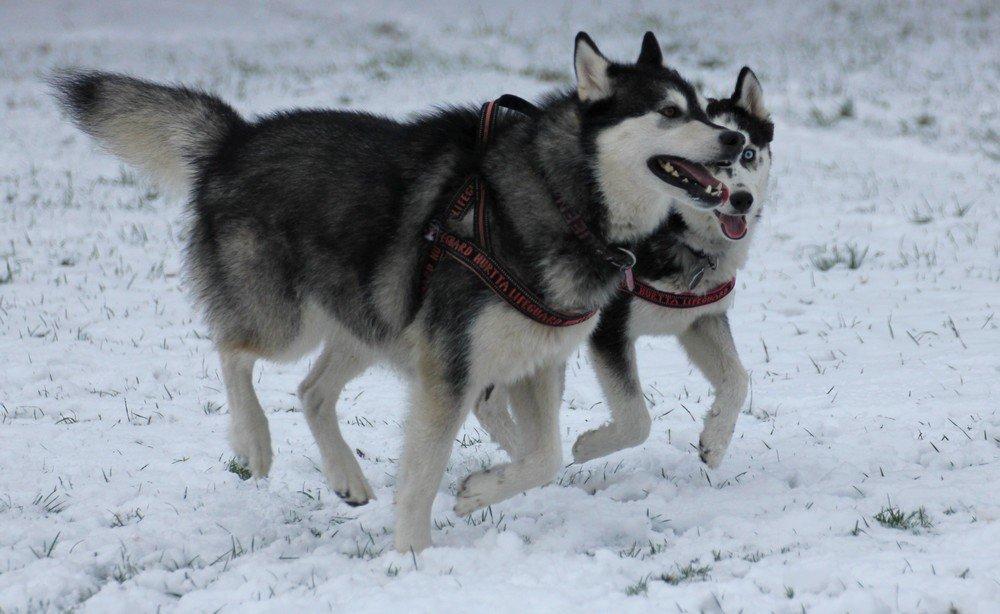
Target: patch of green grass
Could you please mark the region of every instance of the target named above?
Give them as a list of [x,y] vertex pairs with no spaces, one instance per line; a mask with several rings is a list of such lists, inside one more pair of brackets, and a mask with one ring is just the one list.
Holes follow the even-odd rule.
[[402,40],[408,37],[406,34],[396,23],[389,21],[383,21],[376,24],[372,27],[372,31],[377,35],[392,39],[393,40]]
[[[349,558],[354,558],[364,560],[372,560],[380,556],[383,552],[384,548],[377,547],[371,534],[368,534],[366,541],[355,540],[355,550],[342,552]],[[397,568],[396,573],[399,573]]]
[[704,581],[708,579],[709,574],[712,569],[710,565],[698,565],[696,560],[684,566],[677,566],[674,571],[661,574],[660,579],[669,584],[673,585],[677,585],[683,582],[687,582]]
[[861,247],[854,244],[846,244],[820,248],[810,256],[810,260],[815,269],[825,272],[841,264],[852,271],[860,268],[869,254],[869,246]]
[[971,209],[973,205],[972,203],[962,204],[956,203],[953,213],[954,217],[961,218],[965,216]]
[[647,575],[635,583],[626,587],[625,592],[626,596],[631,596],[646,595],[648,592],[648,586],[649,576]]
[[530,66],[519,70],[518,74],[525,77],[532,78],[545,83],[551,83],[568,84],[570,83],[568,74],[563,70],[544,67]]
[[229,462],[227,468],[228,471],[238,476],[242,480],[248,480],[253,476],[249,468],[239,462],[236,458],[232,458]]
[[0,274],[0,285],[7,284],[12,282],[14,278],[14,272],[12,268],[11,263],[8,258],[5,262],[6,266],[6,270],[4,274]]
[[855,106],[853,100],[848,98],[841,102],[841,103],[834,113],[826,113],[817,107],[811,109],[810,114],[814,124],[821,127],[830,127],[844,120],[854,118],[856,114]]
[[33,500],[33,505],[37,506],[47,514],[58,514],[66,509],[67,504],[60,494],[57,493],[54,487],[48,494],[39,493]]
[[916,531],[920,529],[928,529],[933,527],[933,523],[923,506],[915,510],[907,513],[894,506],[889,505],[884,508],[874,515],[873,518],[884,527],[889,528],[907,531]]
[[483,443],[483,434],[477,431],[474,435],[466,434],[462,435],[461,439],[455,439],[461,448],[468,448]]
[[922,211],[917,208],[910,210],[909,221],[916,225],[924,225],[933,221],[934,217],[931,211],[928,208]]
[[635,558],[643,560],[657,555],[666,550],[667,546],[666,542],[655,543],[651,540],[646,543],[649,545],[641,545],[637,542],[633,542],[628,549],[619,550],[618,555],[622,558]]
[[393,72],[413,67],[427,62],[419,62],[414,51],[408,48],[393,48],[378,56],[370,58],[359,66],[360,70],[375,80],[386,81],[391,77]]
[[130,555],[126,551],[123,543],[120,547],[120,562],[116,563],[111,572],[111,578],[120,584],[124,583],[135,576],[141,571],[131,559]]
[[35,555],[37,559],[47,558],[51,558],[53,552],[58,542],[62,532],[57,532],[55,536],[50,542],[44,541],[40,550],[36,551],[34,547],[29,547],[30,551]]
[[143,520],[144,516],[141,509],[137,508],[135,510],[125,511],[120,513],[115,511],[110,527],[115,528],[124,527],[125,525],[130,524],[134,519],[137,522]]

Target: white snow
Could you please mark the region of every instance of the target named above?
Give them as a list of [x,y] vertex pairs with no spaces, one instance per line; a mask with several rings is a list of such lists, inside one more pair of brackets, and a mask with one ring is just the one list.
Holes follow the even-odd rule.
[[[352,5],[274,3],[24,2],[0,3],[0,517],[0,611],[75,609],[90,612],[346,609],[353,611],[637,611],[988,612],[1000,603],[1000,248],[999,9],[994,1],[881,4],[863,2],[675,3],[415,3],[374,0]],[[82,65],[209,87],[249,115],[292,106],[351,106],[402,116],[440,103],[482,100],[508,91],[531,97],[569,81],[573,34],[585,28],[611,57],[634,57],[645,29],[657,31],[669,61],[714,93],[728,93],[744,62],[759,74],[777,124],[773,189],[731,317],[744,361],[753,374],[753,394],[721,469],[706,471],[694,449],[710,390],[670,339],[641,341],[641,370],[655,422],[647,444],[601,461],[565,468],[556,482],[464,519],[451,513],[455,484],[469,472],[504,458],[471,419],[461,434],[435,505],[435,547],[414,558],[391,552],[392,493],[406,397],[398,378],[376,369],[347,386],[339,408],[345,437],[357,450],[379,499],[362,508],[348,508],[326,489],[294,391],[308,363],[259,367],[256,384],[271,421],[277,460],[267,481],[243,481],[227,470],[226,414],[216,358],[179,276],[185,219],[182,203],[165,200],[61,119],[42,78],[54,66]],[[606,411],[584,353],[572,362],[563,415],[564,444],[605,419]],[[908,515],[922,509],[929,526],[885,527],[874,518],[888,506]],[[867,255],[856,269],[823,260],[851,248]]]

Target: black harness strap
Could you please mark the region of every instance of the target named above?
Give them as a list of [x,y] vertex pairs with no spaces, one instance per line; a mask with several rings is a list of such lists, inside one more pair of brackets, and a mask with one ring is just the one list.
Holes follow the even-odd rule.
[[[442,215],[432,220],[424,237],[431,243],[421,274],[420,285],[421,297],[427,292],[433,271],[445,254],[469,270],[509,304],[530,319],[548,326],[562,327],[575,325],[592,317],[596,311],[574,314],[566,314],[549,307],[514,276],[492,255],[488,227],[488,190],[479,175],[471,175],[466,179],[447,205]],[[574,209],[557,198],[556,202],[564,218],[574,234],[619,268],[630,272],[636,258],[626,250],[613,252],[591,233],[583,219]],[[485,103],[481,109],[476,147],[483,153],[492,136],[499,106],[532,116],[537,116],[537,109],[530,103],[513,95],[504,95],[496,100]],[[464,239],[446,230],[446,222],[461,220],[474,205],[474,240]]]

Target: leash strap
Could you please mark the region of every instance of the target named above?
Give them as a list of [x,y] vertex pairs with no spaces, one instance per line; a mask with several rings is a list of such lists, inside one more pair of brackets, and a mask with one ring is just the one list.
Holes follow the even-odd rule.
[[672,293],[659,290],[647,284],[637,280],[634,283],[634,289],[630,290],[625,287],[624,283],[620,286],[620,290],[659,306],[674,309],[685,309],[705,306],[720,301],[732,292],[737,281],[733,278],[702,295],[690,293]]
[[[597,310],[576,314],[566,314],[550,308],[538,297],[506,270],[489,252],[491,248],[488,227],[487,188],[476,174],[466,179],[447,205],[443,215],[431,221],[425,236],[431,245],[422,268],[419,288],[421,296],[426,294],[434,270],[445,254],[470,271],[507,303],[530,319],[547,326],[564,327],[578,324],[594,316]],[[496,100],[485,103],[481,109],[476,148],[483,153],[493,134],[498,107],[503,106],[532,116],[536,111],[533,105],[515,96],[506,95]],[[444,222],[462,219],[475,204],[473,224],[476,240],[467,240],[447,231]],[[587,236],[597,242],[578,215],[572,223],[564,211],[563,215],[577,237]]]

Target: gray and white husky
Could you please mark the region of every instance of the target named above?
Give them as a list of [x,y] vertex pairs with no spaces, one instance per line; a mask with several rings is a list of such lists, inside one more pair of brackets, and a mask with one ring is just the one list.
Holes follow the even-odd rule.
[[[748,375],[738,356],[727,316],[734,294],[707,305],[681,308],[664,307],[623,291],[603,308],[599,323],[588,343],[593,365],[611,413],[611,422],[580,435],[573,446],[574,461],[582,463],[645,442],[652,423],[643,398],[636,359],[635,341],[644,335],[676,335],[690,359],[715,389],[714,401],[706,417],[699,444],[701,459],[713,469],[721,462],[732,437],[739,412],[748,392]],[[712,121],[741,132],[748,139],[737,163],[711,170],[724,180],[732,193],[727,203],[711,211],[678,207],[655,233],[636,247],[635,278],[659,290],[679,294],[709,290],[730,281],[746,262],[750,241],[761,213],[769,178],[773,125],[764,104],[762,88],[755,74],[744,66],[738,77],[734,93],[728,99],[710,100],[707,109]],[[507,411],[507,394],[499,387],[478,404],[474,412],[487,431],[513,458],[520,458],[523,433]]]
[[[338,426],[335,404],[344,385],[376,361],[390,363],[408,379],[411,399],[398,475],[395,544],[400,551],[420,550],[430,545],[430,513],[457,431],[482,391],[494,382],[507,387],[519,421],[528,426],[520,459],[470,476],[459,491],[456,511],[467,512],[551,481],[561,464],[557,416],[567,355],[594,332],[596,316],[574,326],[552,327],[536,323],[512,308],[454,260],[442,259],[422,294],[418,289],[421,263],[428,250],[426,230],[472,173],[490,188],[488,232],[492,254],[551,307],[566,314],[593,311],[615,299],[621,271],[568,228],[556,201],[570,203],[604,246],[629,246],[650,236],[673,210],[711,210],[726,199],[703,164],[733,163],[744,149],[745,136],[712,122],[693,86],[664,64],[658,41],[648,32],[636,63],[609,62],[585,33],[578,34],[575,47],[576,89],[547,97],[531,117],[508,112],[498,117],[489,146],[477,147],[478,108],[449,108],[403,122],[361,112],[317,110],[287,111],[248,121],[211,94],[106,73],[70,71],[54,79],[59,98],[77,125],[114,154],[163,182],[178,185],[190,198],[193,226],[186,252],[187,267],[219,353],[231,419],[230,443],[256,476],[267,475],[273,458],[268,423],[251,383],[256,360],[291,361],[322,345],[324,349],[298,390],[306,418],[319,447],[329,486],[348,503],[362,505],[374,496]],[[471,237],[469,219],[449,224],[451,234]],[[662,171],[671,162],[682,177]]]

